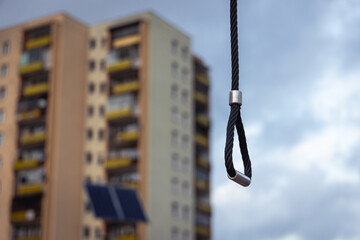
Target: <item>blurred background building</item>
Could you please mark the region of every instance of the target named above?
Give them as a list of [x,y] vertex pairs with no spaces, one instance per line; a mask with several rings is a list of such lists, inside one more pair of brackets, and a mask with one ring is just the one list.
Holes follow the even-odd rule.
[[[0,239],[29,240],[51,240],[104,239],[119,240],[142,239],[166,240],[211,239],[211,207],[209,198],[209,70],[201,60],[191,54],[190,38],[152,13],[146,13],[89,27],[67,15],[61,13],[6,29],[0,30],[0,63],[1,71],[0,80],[0,188]],[[94,218],[92,207],[83,187],[84,183],[106,183],[136,189],[149,219],[149,224],[118,223]]]

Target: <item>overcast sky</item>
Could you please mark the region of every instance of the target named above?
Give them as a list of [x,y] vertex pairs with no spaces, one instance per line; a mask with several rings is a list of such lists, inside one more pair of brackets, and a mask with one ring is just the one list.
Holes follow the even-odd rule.
[[[88,24],[95,23],[125,16],[147,10],[152,10],[192,37],[192,50],[206,61],[211,70],[212,84],[211,100],[212,104],[212,148],[211,152],[212,170],[212,191],[214,239],[275,240],[360,240],[360,232],[360,0],[239,0],[240,68],[240,86],[244,96],[242,114],[248,141],[250,155],[253,165],[253,180],[250,188],[243,188],[227,180],[223,157],[226,125],[229,109],[227,101],[230,88],[230,61],[228,1],[220,0],[62,0],[55,1],[41,0],[0,0],[0,28],[63,10]],[[235,164],[242,172],[242,164],[238,159]]]

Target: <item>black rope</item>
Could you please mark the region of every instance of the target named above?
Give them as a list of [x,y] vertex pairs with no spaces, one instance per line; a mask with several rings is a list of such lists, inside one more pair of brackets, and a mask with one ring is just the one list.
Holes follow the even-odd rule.
[[[227,172],[230,177],[234,177],[236,173],[233,163],[232,155],[233,149],[234,131],[234,127],[236,126],[239,142],[244,168],[244,174],[251,179],[252,175],[251,163],[250,158],[248,152],[245,133],[241,117],[240,108],[242,107],[238,104],[232,104],[229,118],[227,128],[226,140],[225,153],[225,164]],[[238,37],[237,14],[237,0],[230,0],[230,13],[231,47],[232,75],[232,90],[239,90],[239,70],[238,47]]]

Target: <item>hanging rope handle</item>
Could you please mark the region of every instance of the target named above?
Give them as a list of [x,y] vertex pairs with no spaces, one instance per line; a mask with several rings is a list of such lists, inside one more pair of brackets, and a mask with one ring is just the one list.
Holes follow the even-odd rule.
[[[230,15],[231,37],[231,45],[232,79],[232,89],[229,96],[229,104],[231,108],[230,114],[227,127],[225,151],[225,164],[228,176],[228,178],[241,185],[245,187],[250,185],[251,181],[252,174],[251,163],[250,158],[248,152],[244,127],[242,122],[240,110],[242,103],[242,93],[239,89],[239,71],[238,48],[238,38],[237,15],[237,0],[230,0]],[[244,168],[244,174],[238,171],[234,168],[232,156],[233,149],[234,131],[234,127],[236,127]]]

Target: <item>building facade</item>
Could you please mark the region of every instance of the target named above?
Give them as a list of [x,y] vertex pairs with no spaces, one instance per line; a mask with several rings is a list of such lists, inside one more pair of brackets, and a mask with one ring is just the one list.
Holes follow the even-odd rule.
[[[0,239],[30,240],[47,239],[175,239],[211,239],[211,210],[209,196],[209,72],[200,59],[192,56],[189,37],[152,13],[144,13],[124,19],[88,26],[64,14],[59,14],[6,29],[0,31],[1,56],[0,113],[0,204]],[[115,223],[94,218],[89,200],[83,188],[84,182],[107,183],[137,190],[149,219],[149,224]]]

